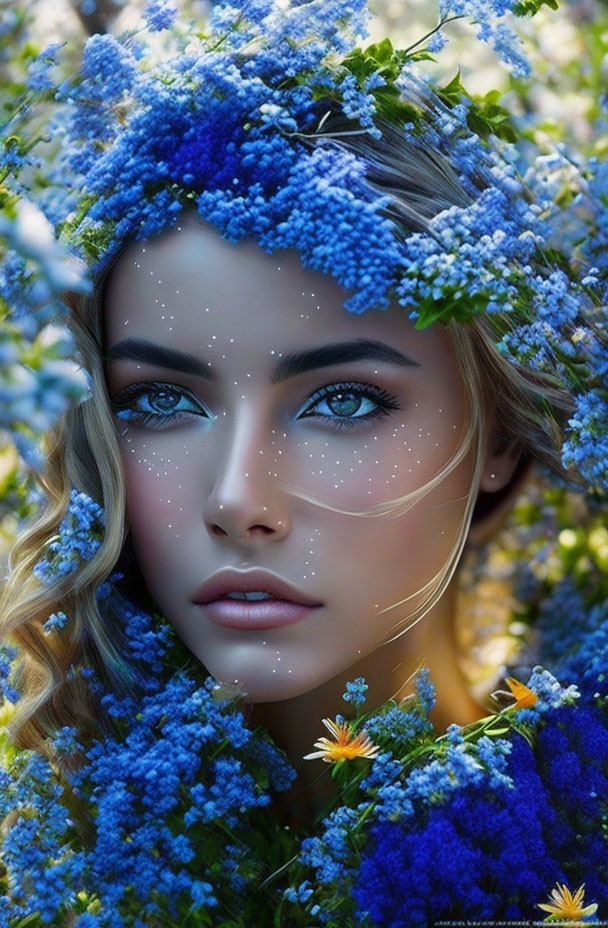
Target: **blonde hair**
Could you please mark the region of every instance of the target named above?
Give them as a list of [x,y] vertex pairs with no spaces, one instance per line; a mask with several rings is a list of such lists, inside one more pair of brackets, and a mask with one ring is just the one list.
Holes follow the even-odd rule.
[[[125,491],[119,444],[108,398],[103,367],[102,314],[104,285],[112,264],[98,280],[91,298],[67,297],[82,362],[92,377],[92,395],[67,415],[47,439],[48,463],[41,482],[48,503],[36,522],[20,536],[11,554],[10,573],[0,601],[0,637],[12,639],[20,649],[16,686],[23,693],[13,725],[13,735],[20,745],[34,746],[60,726],[69,724],[94,732],[100,723],[87,688],[73,669],[86,662],[119,686],[127,684],[122,663],[119,623],[108,607],[100,609],[95,591],[128,554]],[[537,458],[560,471],[559,447],[563,422],[570,410],[570,399],[551,379],[508,362],[497,349],[488,319],[481,318],[465,325],[450,322],[445,328],[466,390],[469,410],[468,428],[453,458],[426,484],[407,496],[352,515],[398,517],[433,488],[474,449],[474,471],[461,528],[447,562],[420,592],[424,599],[397,634],[424,615],[443,594],[455,570],[475,514],[490,417],[501,423],[496,439],[526,459]],[[471,202],[447,161],[435,153],[422,151],[405,141],[393,127],[384,127],[381,141],[359,136],[331,138],[331,132],[309,144],[338,144],[349,148],[367,162],[369,187],[391,197],[387,211],[402,232],[428,228],[428,219],[444,208]],[[104,507],[106,524],[104,541],[92,559],[68,576],[41,586],[32,572],[65,515],[72,486],[82,490]],[[42,626],[50,614],[62,610],[69,616],[69,626],[60,634],[46,635]],[[127,569],[136,572],[138,567],[131,562]]]

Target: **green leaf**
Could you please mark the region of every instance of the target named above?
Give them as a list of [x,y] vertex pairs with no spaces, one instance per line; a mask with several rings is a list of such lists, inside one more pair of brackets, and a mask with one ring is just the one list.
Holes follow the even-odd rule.
[[33,926],[40,923],[40,914],[38,911],[27,916],[16,925],[15,928],[26,928],[26,926]]
[[520,0],[513,8],[513,12],[519,17],[536,15],[543,6],[547,6],[554,10],[557,10],[559,6],[557,0]]
[[373,44],[367,47],[365,51],[366,56],[374,58],[379,64],[387,63],[393,58],[394,50],[391,40],[387,37],[379,43]]
[[456,106],[460,101],[463,94],[468,95],[461,81],[461,73],[459,69],[452,79],[447,84],[442,87],[438,88],[438,93],[441,99],[450,106]]

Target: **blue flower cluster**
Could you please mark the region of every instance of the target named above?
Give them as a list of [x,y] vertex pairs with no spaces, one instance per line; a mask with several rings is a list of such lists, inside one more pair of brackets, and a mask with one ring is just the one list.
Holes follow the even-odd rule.
[[55,82],[52,77],[52,71],[57,62],[57,53],[62,48],[64,43],[54,43],[48,46],[33,59],[28,66],[28,87],[34,91],[43,91],[55,88]]
[[[417,830],[421,819],[426,820],[427,808],[442,807],[454,797],[483,789],[491,795],[497,790],[510,788],[511,780],[507,770],[507,759],[512,745],[505,739],[483,735],[474,742],[467,742],[459,726],[451,726],[445,738],[437,740],[428,763],[410,766],[409,760],[423,744],[428,747],[432,726],[427,718],[434,701],[427,670],[418,674],[415,699],[398,704],[388,704],[380,714],[365,720],[365,731],[384,748],[360,782],[359,801],[352,807],[340,806],[324,820],[321,833],[303,841],[300,862],[313,870],[320,886],[334,887],[339,879],[340,892],[348,896],[368,875],[353,865],[353,846],[365,855],[367,844],[386,823],[404,823],[404,828]],[[321,912],[322,921],[328,921],[331,904]],[[360,902],[357,889],[352,898]],[[403,921],[411,928],[417,923]]]
[[387,819],[373,826],[353,892],[359,905],[358,916],[371,918],[371,924],[385,928],[425,928],[442,919],[539,919],[538,903],[546,900],[556,880],[575,888],[585,882],[586,894],[606,911],[608,904],[608,871],[604,836],[594,823],[600,822],[608,799],[608,746],[606,713],[595,708],[563,708],[551,710],[532,748],[524,737],[514,735],[505,768],[508,779],[489,790],[485,777],[470,780],[466,789],[454,790],[446,803],[416,809],[416,817],[405,826]]
[[505,23],[497,21],[514,10],[517,0],[438,0],[442,20],[465,17],[470,19],[480,27],[477,35],[479,39],[490,44],[503,61],[510,65],[514,74],[518,76],[527,76],[530,72],[530,65],[524,53],[522,44],[515,31]]
[[144,14],[148,27],[150,31],[160,31],[171,28],[177,14],[177,10],[174,4],[165,0],[149,0],[144,9]]
[[[0,767],[0,819],[5,823],[1,855],[2,863],[6,869],[6,885],[0,892],[0,923],[7,926],[38,911],[42,924],[51,924],[66,903],[73,902],[81,886],[85,855],[82,850],[74,851],[70,833],[73,822],[63,801],[64,790],[46,759],[32,751],[17,756],[10,775]],[[10,886],[10,897],[6,892]]]
[[[233,895],[259,879],[264,867],[263,856],[253,866],[245,839],[254,812],[269,805],[272,795],[260,783],[270,783],[272,789],[287,789],[295,775],[275,747],[247,728],[242,713],[217,696],[217,685],[211,679],[201,682],[172,665],[170,628],[126,602],[116,589],[105,598],[121,609],[130,679],[140,682],[121,693],[97,684],[100,706],[113,723],[104,736],[84,746],[74,728],[63,727],[52,741],[56,759],[84,758],[84,762],[63,769],[69,788],[66,792],[48,762],[34,753],[23,752],[9,774],[1,771],[0,817],[7,815],[12,823],[1,849],[2,861],[7,870],[9,893],[0,898],[0,910],[7,925],[38,912],[43,924],[59,924],[58,918],[78,909],[82,897],[90,901],[78,922],[79,927],[133,928],[151,917],[177,924],[196,908],[238,911]],[[85,846],[74,840],[84,822],[75,821],[66,810],[65,800],[86,811],[89,837]],[[233,838],[226,847],[226,834]]]
[[101,545],[104,528],[104,516],[102,508],[86,494],[73,488],[70,494],[68,509],[59,527],[58,535],[49,542],[44,557],[34,566],[34,574],[41,583],[51,582],[74,571],[84,562],[91,560]]
[[0,706],[6,700],[12,703],[16,703],[19,699],[20,695],[10,682],[10,678],[14,662],[18,654],[18,650],[3,643],[0,647]]
[[[485,189],[470,207],[453,207],[438,214],[429,224],[429,233],[415,233],[406,240],[407,270],[396,289],[400,304],[411,309],[412,318],[431,321],[440,315],[442,302],[446,300],[453,305],[454,316],[465,321],[480,313],[510,312],[521,297],[522,276],[542,240],[541,228],[535,214],[522,198],[514,203],[504,190],[496,186]],[[539,278],[539,284],[544,287],[544,281]]]

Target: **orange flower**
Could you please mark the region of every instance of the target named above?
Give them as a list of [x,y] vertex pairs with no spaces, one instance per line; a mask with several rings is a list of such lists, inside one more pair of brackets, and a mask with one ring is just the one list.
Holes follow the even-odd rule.
[[537,694],[515,678],[509,676],[506,680],[512,695],[516,698],[516,703],[510,707],[515,709],[530,708],[536,704],[538,700]]
[[338,723],[328,718],[321,720],[333,737],[334,741],[322,736],[313,746],[320,750],[304,756],[304,759],[315,759],[319,758],[328,763],[335,763],[341,760],[362,757],[374,758],[380,749],[378,746],[373,745],[368,735],[363,730],[354,735],[348,724]]
[[538,904],[538,907],[544,911],[549,912],[552,920],[563,920],[577,919],[583,916],[595,914],[598,907],[596,903],[583,907],[584,897],[584,885],[583,883],[573,895],[565,884],[556,883],[556,887],[551,892],[550,903]]

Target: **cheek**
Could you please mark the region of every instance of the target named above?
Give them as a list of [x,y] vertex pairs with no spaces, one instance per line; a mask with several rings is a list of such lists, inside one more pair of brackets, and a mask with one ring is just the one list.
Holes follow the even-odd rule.
[[192,489],[189,483],[192,479],[182,457],[178,459],[170,450],[164,452],[158,442],[131,439],[123,445],[122,455],[125,478],[128,517],[140,564],[145,573],[162,564],[166,564],[172,553],[177,556],[184,537],[184,519],[186,514],[192,511]]
[[[306,573],[318,580],[321,592],[338,605],[345,630],[363,621],[366,627],[363,631],[372,638],[383,635],[393,623],[413,614],[424,601],[425,589],[433,587],[433,581],[449,564],[461,535],[469,486],[467,469],[462,468],[453,479],[447,478],[448,486],[441,484],[402,515],[348,516],[317,507],[314,540],[307,552]],[[394,606],[397,611],[392,615],[380,617]],[[368,621],[378,615],[378,623]]]
[[[290,461],[290,466],[282,468],[285,479],[320,501],[346,510],[359,511],[412,494],[444,470],[463,438],[462,408],[445,403],[432,409],[415,404],[406,416],[401,412],[382,419],[375,428],[344,428],[328,437],[327,432],[309,430],[307,435],[298,439],[292,452],[288,450],[282,462]],[[280,458],[275,458],[276,466],[280,467]]]

